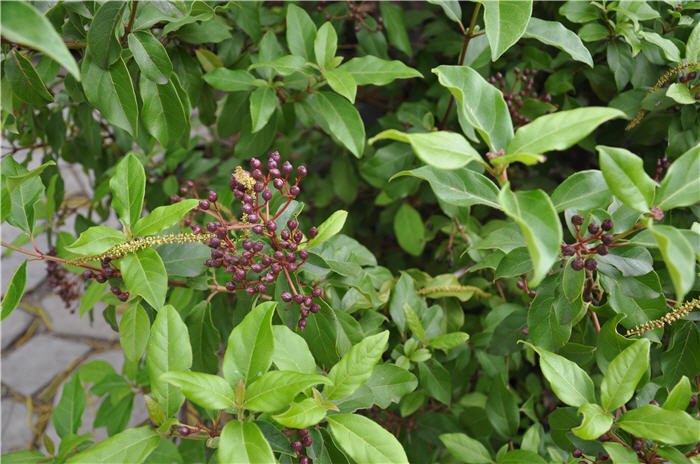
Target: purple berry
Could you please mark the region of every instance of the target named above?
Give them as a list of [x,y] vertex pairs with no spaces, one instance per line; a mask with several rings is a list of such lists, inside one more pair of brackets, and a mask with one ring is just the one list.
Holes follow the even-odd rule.
[[597,261],[596,260],[592,258],[589,258],[585,260],[584,267],[588,270],[592,271],[596,269],[597,265]]
[[217,193],[213,191],[209,191],[207,197],[209,202],[216,202],[218,199],[218,195]]
[[579,259],[574,260],[571,262],[571,266],[575,271],[579,271],[583,269],[584,265],[583,260],[579,258]]
[[293,167],[291,163],[289,161],[285,161],[282,165],[281,167],[281,171],[285,174],[288,174],[292,172],[293,171]]
[[297,172],[298,176],[303,177],[307,175],[308,173],[306,166],[302,165],[300,165],[299,167],[298,165]]
[[287,291],[283,292],[282,291],[281,297],[284,302],[290,302],[292,299],[293,298],[291,293]]
[[318,230],[316,227],[312,227],[308,230],[307,234],[309,238],[313,238],[318,234]]
[[604,231],[611,231],[614,225],[612,220],[608,218],[609,219],[606,219],[602,222],[601,227]]
[[250,163],[250,164],[253,169],[257,169],[261,168],[262,164],[262,163],[259,159],[255,158],[251,158]]
[[289,191],[292,196],[296,196],[300,194],[300,189],[298,186],[294,185],[290,187]]
[[583,224],[584,220],[584,219],[582,216],[578,215],[573,215],[571,218],[571,223],[575,225],[580,226]]
[[199,203],[199,208],[202,210],[208,210],[210,206],[209,201],[205,200],[200,200]]
[[594,235],[595,234],[599,231],[599,226],[595,222],[591,222],[588,226],[588,228],[587,228],[589,233]]

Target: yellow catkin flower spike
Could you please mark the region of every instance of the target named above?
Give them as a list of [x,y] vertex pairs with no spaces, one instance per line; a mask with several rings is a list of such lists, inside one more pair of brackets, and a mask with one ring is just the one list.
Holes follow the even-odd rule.
[[247,193],[253,195],[253,188],[255,184],[255,181],[240,165],[235,168],[234,176],[237,181],[245,187]]
[[693,310],[700,308],[700,298],[695,298],[695,299],[685,302],[676,307],[676,308],[659,319],[650,321],[636,327],[632,330],[628,330],[625,336],[640,335],[653,329],[662,327],[665,325],[669,325],[683,317]]

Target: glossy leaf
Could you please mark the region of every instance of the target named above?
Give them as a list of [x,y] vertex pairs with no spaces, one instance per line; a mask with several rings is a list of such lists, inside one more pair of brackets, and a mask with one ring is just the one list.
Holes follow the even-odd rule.
[[150,32],[140,31],[134,31],[128,35],[128,45],[143,76],[160,85],[167,84],[173,71],[173,65],[163,45]]
[[444,404],[449,405],[451,400],[451,377],[449,372],[439,363],[435,360],[428,362],[418,362],[420,383],[429,395]]
[[332,69],[337,47],[337,34],[334,28],[330,22],[325,22],[318,30],[314,42],[314,47],[316,62],[321,68]]
[[670,392],[662,407],[668,410],[685,410],[688,406],[692,395],[690,382],[687,376],[682,376],[678,382]]
[[81,425],[83,413],[87,404],[87,396],[77,373],[74,373],[69,380],[64,385],[62,394],[60,400],[51,414],[51,421],[59,437],[64,438],[71,434],[77,433]]
[[150,332],[150,321],[145,311],[140,304],[136,303],[131,305],[124,314],[119,325],[120,343],[124,352],[126,359],[136,362],[140,360],[143,354],[147,344]]
[[179,409],[185,398],[179,387],[174,386],[159,377],[163,374],[170,371],[179,371],[189,369],[192,363],[192,352],[189,343],[180,343],[188,338],[188,330],[176,309],[170,305],[160,308],[152,327],[148,342],[146,354],[146,363],[151,381],[151,391],[153,399],[158,403],[167,417],[172,417]]
[[257,425],[252,422],[241,422],[233,420],[225,424],[221,434],[219,444],[218,458],[221,462],[232,463],[257,463],[264,464],[277,462],[267,441]]
[[273,347],[274,342],[271,325],[271,320],[276,304],[275,302],[266,302],[255,307],[246,316],[233,330],[229,337],[226,351],[224,356],[222,368],[223,376],[232,386],[236,386],[241,379],[247,384],[266,373],[272,361]]
[[219,369],[219,357],[217,353],[220,347],[220,335],[212,320],[210,305],[206,301],[202,301],[194,307],[188,316],[186,321],[190,338],[190,343],[192,347],[193,357],[192,369],[196,371],[212,374],[218,373]]
[[277,105],[277,97],[274,88],[265,86],[267,87],[261,87],[253,91],[250,96],[250,112],[252,123],[252,132],[254,133],[265,127],[273,114]]
[[555,394],[561,401],[571,406],[579,407],[586,403],[595,403],[595,395],[593,382],[586,372],[575,363],[561,356],[543,349],[527,344],[540,355],[540,367],[544,375],[550,383]]
[[334,439],[347,454],[358,464],[366,464],[384,462],[399,464],[409,462],[401,445],[394,436],[376,423],[363,416],[352,414],[337,414],[328,417],[328,422],[331,428],[331,433]]
[[24,232],[28,234],[34,232],[35,220],[35,206],[42,196],[45,190],[40,178],[37,176],[30,177],[20,185],[8,192],[9,188],[12,184],[11,177],[15,177],[27,175],[30,171],[15,161],[11,156],[7,156],[2,162],[1,168],[3,176],[2,191],[2,215],[9,224],[19,228]]
[[380,86],[386,85],[397,79],[405,79],[417,77],[423,77],[420,72],[412,68],[397,60],[385,60],[372,55],[353,58],[338,68],[349,73],[354,79],[358,86],[370,84]]
[[517,222],[525,238],[528,250],[534,266],[534,275],[530,282],[530,286],[536,286],[540,283],[559,256],[563,233],[556,211],[549,197],[541,190],[511,192],[508,184],[499,193],[499,201],[505,213]]
[[272,371],[265,374],[253,382],[248,388],[246,392],[246,400],[245,407],[251,411],[273,412],[278,411],[292,403],[297,394],[315,385],[331,383],[330,379],[321,375],[311,374],[304,374],[296,372],[284,371]]
[[380,359],[385,349],[389,334],[387,330],[378,334],[364,338],[361,342],[352,347],[348,353],[330,370],[328,377],[332,384],[324,389],[324,393],[327,399],[331,400],[343,398],[353,393],[370,378],[373,368]]
[[[483,77],[470,67],[441,65],[432,70],[438,77],[439,82],[451,92],[464,118],[479,134],[493,152],[506,148],[513,137],[513,126],[502,93],[486,81]],[[498,8],[502,2],[486,2]],[[532,3],[513,2],[530,7]]]
[[205,408],[218,410],[232,407],[235,402],[235,397],[234,392],[230,385],[221,377],[214,375],[198,372],[170,371],[160,376],[160,380],[167,382],[180,388],[186,397],[191,401]]
[[536,155],[555,150],[561,151],[570,147],[585,137],[603,123],[611,119],[625,116],[623,112],[613,108],[593,107],[586,107],[565,111],[561,111],[539,117],[532,122],[520,128],[508,145],[506,152],[506,157],[527,154]]
[[351,74],[342,69],[336,68],[337,69],[326,70],[322,71],[322,75],[326,80],[331,89],[348,99],[351,103],[355,103],[355,98],[357,89],[357,85]]
[[358,158],[360,158],[364,150],[365,138],[365,130],[363,122],[357,110],[344,98],[336,94],[328,92],[321,92],[307,97],[313,106],[326,123],[331,135],[338,140]]
[[637,385],[648,368],[650,343],[648,339],[640,339],[616,356],[609,365],[601,384],[601,403],[605,411],[612,411],[628,402],[633,396]]
[[31,3],[21,2],[1,2],[0,7],[0,25],[3,37],[11,41],[19,43],[40,51],[50,57],[61,65],[79,81],[81,77],[78,67],[73,57],[62,39],[53,27],[50,21],[33,7]]
[[318,227],[318,234],[307,243],[303,248],[313,248],[323,243],[340,232],[345,224],[347,218],[348,212],[344,210],[337,210],[332,214],[322,223]]
[[696,420],[683,411],[671,411],[652,405],[645,405],[628,411],[615,422],[620,428],[636,436],[674,445],[688,444],[700,442],[700,420]]
[[503,53],[520,39],[527,27],[532,11],[532,1],[508,1],[500,0],[496,2],[486,1],[482,2],[484,9],[484,18],[485,28],[491,50],[491,57],[492,61],[496,61]]
[[27,273],[26,269],[27,261],[25,260],[15,271],[8,285],[2,300],[2,307],[0,320],[3,320],[12,313],[19,303],[24,293],[27,277]]
[[308,61],[314,61],[314,43],[317,33],[316,26],[308,14],[301,8],[294,4],[289,4],[287,8],[286,23],[286,36],[288,48],[292,53],[303,57]]
[[454,457],[463,462],[474,464],[486,464],[493,463],[490,453],[482,443],[470,437],[463,433],[449,433],[440,435],[439,438]]
[[658,207],[664,210],[685,206],[689,206],[700,202],[700,176],[696,175],[700,170],[700,145],[696,145],[673,162],[669,168],[656,194],[654,202]]
[[392,45],[410,57],[412,54],[412,50],[409,37],[404,22],[403,10],[400,6],[387,2],[380,2],[379,4],[384,26],[386,29],[389,41]]
[[438,169],[444,169],[448,170],[460,168],[472,161],[482,161],[479,154],[462,135],[447,131],[420,133],[406,133],[391,129],[381,132],[368,141],[370,145],[379,140],[390,139],[411,144],[414,152],[425,163]]
[[145,248],[132,253],[128,253],[120,259],[120,268],[123,279],[129,290],[142,297],[154,308],[159,308],[163,306],[165,302],[165,297],[168,289],[167,274],[162,260],[156,251],[151,248]]
[[677,301],[683,301],[684,296],[690,291],[694,284],[695,280],[695,253],[685,237],[680,231],[672,226],[664,225],[653,225],[649,224],[649,228],[656,241],[669,273],[675,290]]
[[54,101],[53,95],[49,92],[30,60],[17,51],[13,51],[4,62],[4,70],[13,93],[22,100],[34,106],[43,106],[50,102]]
[[107,462],[117,464],[141,464],[156,447],[160,438],[157,432],[151,427],[147,425],[143,427],[129,429],[115,435],[101,442],[94,447],[77,454],[68,461],[71,464],[92,464],[98,462]]
[[116,36],[118,29],[121,24],[122,16],[127,4],[124,2],[104,2],[96,12],[87,34],[87,51],[94,63],[106,70],[119,59],[121,51],[121,46],[119,41]]
[[318,423],[326,417],[326,409],[318,405],[315,399],[311,398],[307,398],[299,402],[295,402],[290,405],[289,409],[282,413],[272,416],[273,419],[285,427],[301,429],[300,428],[309,427]]
[[609,430],[613,422],[613,417],[609,414],[603,411],[598,404],[584,403],[579,409],[579,413],[584,416],[580,425],[571,430],[577,436],[586,440],[595,440]]
[[248,72],[243,70],[233,70],[221,67],[215,69],[212,71],[207,73],[202,76],[205,81],[215,89],[233,92],[251,90],[254,88],[253,82],[256,78]]
[[575,60],[585,63],[592,68],[594,64],[590,53],[584,45],[578,35],[568,29],[558,22],[554,21],[547,21],[537,18],[531,17],[523,36],[527,38],[533,38],[543,43],[557,47],[568,54]]
[[174,204],[157,207],[146,216],[139,219],[133,227],[132,231],[135,236],[143,236],[154,235],[177,224],[185,215],[188,212],[198,205],[198,200],[194,199],[184,199]]
[[140,91],[143,102],[142,111],[142,119],[148,131],[152,135],[165,147],[174,145],[182,139],[183,135],[189,134],[190,124],[190,104],[185,93],[178,91],[179,83],[174,75],[166,84],[158,84],[143,76],[140,81]]
[[130,153],[117,164],[115,175],[109,180],[109,185],[113,195],[112,206],[119,216],[122,223],[128,227],[136,223],[140,216],[142,211],[145,192],[145,172],[142,164],[134,154]]
[[445,334],[429,339],[428,345],[432,347],[438,349],[448,352],[452,350],[466,342],[469,338],[468,334],[464,332],[453,332]]
[[597,170],[586,170],[574,173],[563,181],[554,191],[551,196],[552,203],[558,213],[570,208],[584,211],[606,206],[611,200],[612,196],[601,172]]
[[602,444],[606,452],[611,459],[613,464],[618,464],[631,463],[638,462],[638,457],[634,450],[624,446],[622,444],[614,442],[608,442]]
[[642,159],[625,149],[602,146],[598,146],[600,168],[611,192],[621,200],[627,206],[641,212],[648,212],[654,197],[654,191],[656,183],[648,176],[644,170]]
[[398,210],[394,218],[393,226],[395,235],[400,246],[407,252],[415,256],[419,256],[422,252],[425,245],[425,241],[424,237],[425,233],[423,222],[418,211],[404,202]]
[[111,228],[103,226],[93,226],[84,231],[72,244],[66,247],[70,252],[81,255],[98,255],[125,241],[126,239],[123,233]]
[[274,348],[272,357],[272,361],[278,369],[283,370],[312,374],[316,372],[316,364],[314,359],[305,340],[299,335],[295,333],[285,326],[273,325],[272,329],[274,341]]
[[460,24],[461,24],[462,11],[460,6],[459,1],[453,0],[428,0],[428,3],[439,5],[443,10],[446,16],[451,20]]

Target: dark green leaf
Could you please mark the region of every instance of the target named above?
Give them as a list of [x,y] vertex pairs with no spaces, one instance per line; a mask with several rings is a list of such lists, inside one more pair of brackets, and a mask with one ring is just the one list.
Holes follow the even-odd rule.
[[131,152],[117,164],[115,175],[109,180],[109,185],[113,195],[112,206],[119,216],[122,223],[128,227],[136,223],[142,213],[145,191],[145,172],[142,164],[132,152]]
[[126,2],[105,2],[98,9],[90,25],[87,36],[87,51],[94,63],[106,70],[119,59],[121,51],[121,45],[116,35],[121,24],[122,16],[127,4]]
[[336,94],[328,92],[320,92],[307,97],[311,104],[326,123],[330,134],[339,141],[354,154],[357,158],[361,157],[364,150],[365,140],[365,129],[361,118],[357,110],[344,98]]
[[203,77],[204,80],[215,89],[227,91],[240,91],[251,90],[255,87],[252,83],[256,78],[245,70],[232,70],[221,67],[207,73]]
[[496,61],[504,52],[519,40],[527,28],[530,18],[532,10],[532,1],[501,1],[495,2],[485,1],[482,2],[484,9],[484,19],[486,34],[488,38],[491,49],[491,55],[492,61]]
[[386,29],[388,37],[390,43],[410,57],[412,54],[412,49],[404,21],[403,9],[399,6],[388,2],[379,2],[380,10],[383,20],[383,24]]
[[286,23],[286,36],[288,48],[292,53],[303,57],[308,61],[314,61],[314,42],[317,33],[316,27],[306,11],[294,4],[289,4],[287,8]]
[[532,17],[527,25],[527,28],[523,36],[529,38],[533,38],[548,45],[552,45],[562,50],[571,56],[575,60],[585,63],[592,68],[594,64],[590,53],[576,34],[565,27],[561,23],[554,21],[547,21]]
[[278,102],[275,90],[271,87],[259,87],[251,93],[249,101],[250,103],[250,112],[252,123],[252,132],[254,133],[260,130],[266,126],[270,118],[273,114]]
[[150,330],[150,321],[145,311],[140,304],[136,303],[130,306],[124,314],[119,324],[120,342],[125,356],[128,360],[136,362],[140,360],[146,347],[148,341]]
[[648,176],[644,170],[642,159],[625,149],[602,146],[598,146],[600,168],[611,192],[616,196],[626,205],[640,212],[648,212],[654,196],[655,182]]
[[133,54],[134,58],[140,69],[143,76],[158,84],[167,84],[174,68],[164,47],[150,32],[140,31],[135,31],[128,35],[129,48]]
[[456,458],[461,461],[472,464],[488,464],[494,462],[491,458],[490,453],[482,443],[462,433],[441,434],[439,437],[446,447],[452,454]]
[[179,83],[175,74],[166,84],[158,84],[143,76],[140,81],[140,90],[143,101],[142,112],[142,117],[144,124],[150,133],[165,147],[174,145],[185,136],[189,136],[190,128],[190,104],[184,92],[178,92]]
[[80,381],[78,374],[74,372],[69,381],[65,383],[60,401],[52,412],[51,419],[55,429],[60,438],[64,438],[69,435],[77,432],[81,425],[81,419],[87,403],[87,399],[85,391]]
[[415,256],[419,256],[422,252],[425,245],[425,229],[419,212],[409,205],[404,202],[398,210],[394,218],[393,225],[395,235],[400,246],[407,252]]
[[27,277],[27,273],[26,269],[27,261],[25,260],[15,271],[3,297],[2,302],[1,316],[0,320],[3,320],[12,313],[19,303],[23,295],[25,288]]
[[15,95],[22,100],[34,106],[43,106],[50,102],[55,101],[52,95],[47,89],[44,83],[29,59],[28,59],[16,50],[4,61],[4,70],[12,90]]
[[520,421],[517,401],[514,395],[503,383],[502,379],[498,378],[494,383],[490,389],[486,405],[486,411],[487,417],[496,432],[502,436],[507,437],[514,437],[517,431]]
[[196,305],[187,317],[187,323],[193,354],[193,360],[192,367],[194,371],[216,374],[219,369],[219,358],[217,354],[220,346],[220,335],[212,320],[210,307],[208,303],[204,301]]

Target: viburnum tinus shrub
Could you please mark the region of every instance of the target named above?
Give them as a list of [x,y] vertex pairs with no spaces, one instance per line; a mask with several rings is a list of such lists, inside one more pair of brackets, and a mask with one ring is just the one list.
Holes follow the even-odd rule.
[[[41,273],[67,306],[66,317],[104,318],[119,335],[125,361],[122,371],[91,362],[69,373],[60,398],[29,399],[48,412],[61,443],[52,443],[42,419],[27,450],[3,455],[3,462],[315,462],[620,463],[695,462],[700,454],[699,377],[700,136],[699,97],[700,14],[692,2],[188,2],[109,2],[0,2],[3,154],[0,219],[19,233],[5,248],[31,258],[15,270],[2,302],[3,320],[20,304],[28,273]],[[79,435],[88,393],[102,397],[93,428],[105,427],[109,438],[96,444],[90,435]],[[66,164],[89,177],[89,198],[75,198],[64,182]],[[151,421],[127,429],[134,401],[145,402]]]

